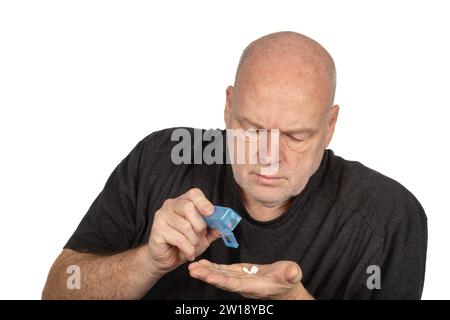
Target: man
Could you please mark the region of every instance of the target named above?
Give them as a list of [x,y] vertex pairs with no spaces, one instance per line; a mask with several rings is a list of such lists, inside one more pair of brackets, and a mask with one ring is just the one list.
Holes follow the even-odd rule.
[[[251,130],[258,140],[260,130],[278,130],[277,149],[267,148],[266,161],[256,163],[174,163],[173,152],[177,145],[172,136],[176,128],[154,132],[140,142],[114,171],[51,269],[42,298],[171,299],[231,299],[240,298],[291,299],[420,299],[423,287],[427,242],[427,228],[424,210],[412,194],[398,183],[356,162],[347,161],[333,154],[327,147],[333,135],[340,108],[333,103],[336,83],[335,65],[329,53],[314,40],[293,32],[279,32],[257,39],[245,49],[238,67],[234,86],[226,89],[225,121],[227,129]],[[203,217],[211,215],[214,210],[213,205],[231,207],[243,217],[234,232],[240,248],[227,248],[220,239],[220,231],[208,228]],[[81,279],[79,289],[68,288],[66,269],[76,265]],[[275,160],[277,167],[276,173],[263,174],[262,169]],[[200,145],[202,151],[208,144],[197,137],[192,142],[193,150]],[[260,270],[254,275],[242,271],[254,265]],[[228,130],[218,132],[229,142]],[[194,129],[185,129],[195,136]]]

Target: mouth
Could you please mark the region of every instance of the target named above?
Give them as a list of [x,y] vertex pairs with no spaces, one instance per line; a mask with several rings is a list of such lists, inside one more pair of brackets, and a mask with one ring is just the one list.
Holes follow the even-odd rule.
[[275,185],[279,184],[282,179],[281,177],[277,176],[273,176],[263,175],[255,173],[256,179],[258,183],[265,185]]

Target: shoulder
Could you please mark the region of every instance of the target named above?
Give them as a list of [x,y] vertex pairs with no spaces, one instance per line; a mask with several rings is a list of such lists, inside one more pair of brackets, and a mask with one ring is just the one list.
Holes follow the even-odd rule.
[[172,128],[167,128],[155,131],[149,134],[139,142],[152,151],[164,151],[169,150],[172,146],[176,144],[178,140],[173,138],[177,136],[177,132],[182,133],[193,134],[195,130],[202,130],[200,129],[196,129],[188,127],[170,127]]
[[330,149],[329,162],[329,178],[336,188],[336,195],[339,202],[361,215],[368,224],[378,233],[384,234],[399,224],[409,223],[418,224],[423,226],[426,222],[426,216],[423,207],[414,195],[404,186],[399,182],[376,171],[368,167],[357,161],[350,161],[335,155]]
[[148,152],[171,152],[174,147],[181,142],[189,143],[192,146],[205,140],[205,131],[215,131],[219,132],[223,135],[223,130],[217,129],[210,129],[208,130],[199,128],[185,127],[172,127],[152,132],[139,142],[144,148]]

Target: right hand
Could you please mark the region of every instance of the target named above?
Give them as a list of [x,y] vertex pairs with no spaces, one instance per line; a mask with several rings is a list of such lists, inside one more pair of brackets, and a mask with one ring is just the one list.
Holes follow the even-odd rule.
[[174,269],[188,260],[192,261],[206,250],[212,242],[221,236],[220,232],[215,229],[208,229],[203,217],[213,214],[214,208],[212,203],[207,199],[201,190],[197,188],[193,188],[177,198],[165,200],[163,205],[155,214],[148,244],[152,264],[158,273],[164,274]]

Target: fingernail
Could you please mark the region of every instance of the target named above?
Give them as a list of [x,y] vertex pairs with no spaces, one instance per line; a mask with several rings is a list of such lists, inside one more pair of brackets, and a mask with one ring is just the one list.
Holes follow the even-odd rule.
[[212,207],[210,204],[207,204],[202,207],[203,213],[208,214],[212,213],[213,208]]

